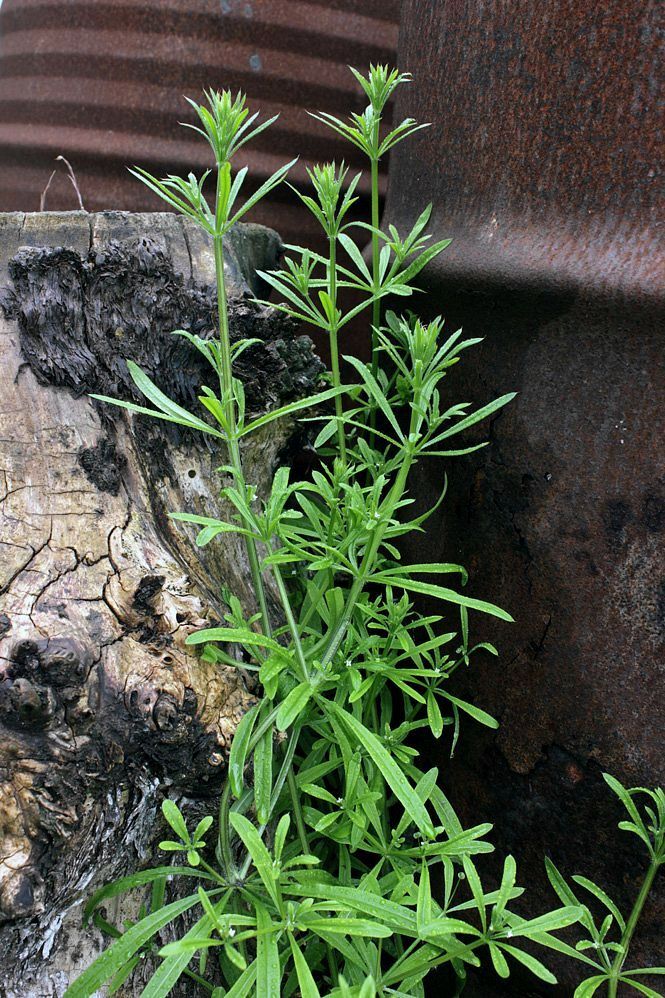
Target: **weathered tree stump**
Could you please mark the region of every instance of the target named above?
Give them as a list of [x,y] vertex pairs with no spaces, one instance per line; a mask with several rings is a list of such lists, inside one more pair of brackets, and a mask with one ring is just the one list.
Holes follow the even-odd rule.
[[[124,358],[134,359],[165,391],[183,405],[197,407],[196,390],[212,374],[186,339],[169,335],[174,327],[214,335],[213,259],[201,234],[168,214],[69,214],[0,215],[0,262],[3,297],[0,421],[0,948],[3,996],[56,996],[102,946],[101,936],[81,931],[80,902],[94,887],[147,861],[159,832],[159,804],[166,788],[189,799],[191,809],[203,811],[222,778],[231,734],[253,695],[241,671],[202,662],[183,643],[190,632],[223,613],[221,591],[225,585],[251,605],[244,552],[232,538],[197,551],[190,530],[167,519],[169,510],[217,510],[223,453],[178,428],[91,401],[89,391],[141,402],[129,378]],[[273,265],[280,249],[277,234],[257,226],[241,226],[233,238],[230,267],[232,336],[257,336],[262,342],[246,351],[238,367],[251,409],[259,412],[303,393],[317,380],[321,367],[308,338],[296,335],[287,321],[251,300],[247,283],[257,266]],[[294,425],[271,424],[270,432],[254,439],[244,455],[249,479],[263,486],[294,435]]]

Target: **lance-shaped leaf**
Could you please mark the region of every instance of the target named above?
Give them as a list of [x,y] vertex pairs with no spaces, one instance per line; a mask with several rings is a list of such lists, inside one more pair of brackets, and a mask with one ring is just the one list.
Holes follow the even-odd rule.
[[248,710],[241,719],[236,729],[231,745],[229,760],[229,778],[232,792],[237,799],[241,796],[244,786],[244,773],[251,735],[261,706],[257,704]]
[[433,446],[439,443],[440,441],[458,433],[481,421],[498,410],[506,405],[516,397],[516,393],[508,393],[467,416],[438,434],[427,444]]
[[313,396],[290,403],[255,419],[244,427],[239,437],[245,436],[277,419],[292,415],[297,412],[325,402],[343,393],[350,391],[354,386],[345,385],[339,387],[328,389]]
[[257,742],[254,752],[254,793],[258,820],[262,824],[267,824],[270,814],[273,768],[273,730],[270,726]]
[[281,973],[280,961],[277,940],[278,927],[274,926],[267,910],[261,905],[257,903],[255,907],[257,922],[257,989],[256,993],[264,998],[280,998]]
[[419,593],[492,615],[508,622],[513,622],[513,618],[505,611],[491,603],[463,596],[455,591],[436,585],[409,579],[402,578],[397,575],[389,577],[389,584],[392,586]]
[[299,716],[305,708],[311,697],[313,692],[312,685],[308,682],[303,682],[291,690],[277,711],[276,725],[280,731],[284,731],[288,729]]
[[320,993],[307,962],[298,944],[292,934],[289,932],[289,941],[299,986],[302,998],[320,998]]
[[256,869],[266,889],[276,906],[279,906],[279,899],[272,859],[256,828],[250,821],[238,812],[232,811],[230,815],[230,821],[233,828],[242,841],[249,854]]
[[85,970],[69,987],[65,993],[65,998],[89,998],[124,965],[138,951],[161,929],[182,914],[199,903],[198,895],[191,895],[173,902],[141,919],[128,929]]
[[366,749],[390,788],[421,832],[428,837],[433,837],[434,833],[433,825],[425,806],[394,759],[375,735],[356,718],[336,704],[331,703],[330,707],[342,723],[354,736],[358,744]]
[[297,161],[298,157],[295,158],[278,169],[246,200],[242,206],[228,222],[226,228],[227,230],[234,226],[244,215],[284,180],[288,172]]

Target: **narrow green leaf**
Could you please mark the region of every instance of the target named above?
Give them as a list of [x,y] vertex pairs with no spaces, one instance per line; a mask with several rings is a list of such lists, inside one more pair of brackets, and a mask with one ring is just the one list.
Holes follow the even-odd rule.
[[251,822],[237,811],[230,811],[230,821],[233,828],[242,841],[251,857],[255,867],[268,893],[278,907],[279,902],[274,871],[271,857],[257,830]]
[[207,433],[221,439],[226,439],[224,435],[212,427],[201,421],[200,424],[194,421],[195,417],[189,417],[186,419],[155,410],[132,403],[106,396],[91,393],[89,397],[96,400],[119,407],[140,415],[147,415],[151,417],[181,425]]
[[126,364],[131,377],[140,392],[160,410],[169,416],[181,419],[204,432],[208,432],[210,428],[206,423],[174,402],[160,390],[142,370],[139,366],[130,360],[126,360]]
[[320,998],[320,993],[304,956],[292,934],[289,932],[289,941],[302,998]]
[[196,940],[207,939],[211,926],[209,917],[205,915],[181,938],[180,943],[185,945],[181,952],[166,956],[156,970],[141,993],[141,998],[167,998],[171,993],[173,988],[199,948],[196,944]]
[[272,411],[254,420],[245,426],[238,437],[243,437],[268,424],[273,421],[320,404],[350,390],[351,386],[344,385],[337,388],[332,388],[310,397],[293,402]]
[[505,611],[491,603],[462,596],[454,591],[434,584],[429,584],[415,580],[390,576],[389,584],[396,587],[425,595],[486,613],[508,622],[513,622],[513,618]]
[[273,926],[270,916],[266,909],[257,903],[255,907],[257,923],[257,994],[264,998],[279,998],[281,989],[281,973],[276,931]]
[[621,980],[637,992],[644,995],[648,998],[663,998],[662,993],[660,994],[647,986],[633,979],[627,979],[623,976]]
[[392,930],[384,924],[360,918],[345,918],[341,917],[321,918],[307,917],[305,924],[309,930],[317,933],[322,932],[344,934],[342,935],[376,938],[387,938],[392,935]]
[[191,841],[184,818],[176,804],[171,800],[167,798],[162,803],[162,812],[167,822],[173,830],[186,845]]
[[339,908],[346,908],[363,913],[373,920],[378,920],[391,927],[393,932],[417,937],[416,915],[412,910],[406,907],[379,895],[375,895],[360,888],[343,887],[326,883],[317,887],[309,880],[301,892],[294,892],[306,896],[319,897],[336,903]]
[[368,285],[372,285],[373,280],[370,272],[359,249],[355,243],[348,235],[341,233],[338,238],[339,241],[353,261],[358,271],[365,280]]
[[225,998],[247,998],[251,993],[256,995],[255,985],[257,978],[257,960],[254,960],[241,975],[231,988],[224,993]]
[[463,711],[480,723],[490,728],[495,729],[499,727],[498,721],[481,709],[465,701],[463,701],[453,696],[446,691],[442,691],[443,696]]
[[506,905],[512,894],[516,879],[516,863],[513,857],[509,855],[505,858],[504,863],[501,883],[494,907],[494,920],[500,919],[505,909]]
[[390,569],[383,569],[379,574],[382,581],[386,581],[391,577],[397,575],[402,575],[408,577],[414,574],[448,574],[457,573],[461,575],[463,584],[467,582],[468,574],[462,566],[456,564],[446,563],[434,563],[424,563],[403,565]]
[[427,695],[427,717],[432,733],[435,738],[440,738],[443,730],[443,719],[439,705],[434,692],[430,690]]
[[639,811],[630,794],[617,779],[604,772],[603,777],[607,784],[619,798],[635,824],[642,832],[646,834],[646,830]]
[[490,941],[489,946],[490,954],[494,968],[498,976],[505,979],[510,976],[510,971],[506,960],[498,946],[494,943]]
[[458,433],[481,421],[491,415],[499,409],[503,407],[516,397],[516,393],[509,393],[482,407],[438,434],[430,443],[435,444],[442,440]]
[[442,915],[422,927],[422,937],[428,940],[434,940],[453,935],[456,933],[476,936],[480,935],[479,931],[473,926],[459,919],[455,919]]
[[199,903],[198,895],[191,895],[174,902],[143,918],[130,928],[95,960],[67,989],[64,998],[91,998],[99,988],[123,967],[129,959],[161,929],[182,914]]
[[288,172],[297,161],[298,156],[291,161],[285,164],[277,170],[246,200],[242,206],[235,214],[228,224],[228,229],[233,226],[250,210],[269,193],[284,180]]
[[418,891],[416,912],[418,931],[422,938],[424,927],[432,921],[432,900],[429,871],[426,861],[424,859],[421,866],[421,871]]
[[483,931],[486,932],[487,928],[487,915],[483,889],[480,879],[473,863],[468,854],[462,857],[464,872],[478,911]]
[[351,355],[345,355],[343,359],[356,369],[362,378],[371,397],[381,410],[395,432],[396,436],[398,440],[404,440],[404,435],[398,421],[396,416],[389,403],[369,368],[357,358]]
[[93,912],[105,901],[111,898],[116,897],[138,887],[144,886],[164,877],[170,877],[185,876],[215,882],[214,878],[208,873],[202,870],[196,870],[183,866],[161,866],[151,869],[140,871],[117,880],[105,885],[96,891],[87,902],[83,911],[84,924],[88,921]]
[[551,932],[566,927],[580,920],[581,908],[566,906],[533,919],[521,922],[511,928],[512,936],[529,936],[543,932]]
[[612,915],[623,933],[626,926],[625,920],[622,915],[617,906],[602,888],[598,887],[594,882],[582,876],[572,876],[573,881],[587,890],[603,904]]
[[277,713],[276,720],[276,726],[281,731],[286,731],[299,716],[305,708],[311,697],[313,692],[312,687],[309,682],[303,682],[290,691],[290,692],[280,706]]
[[359,746],[367,750],[389,786],[421,832],[428,837],[434,837],[433,824],[424,805],[395,761],[375,735],[354,717],[336,704],[331,703],[330,707],[343,724],[353,733]]
[[573,998],[591,998],[597,992],[598,988],[608,980],[607,975],[603,974],[589,978],[578,986],[574,993]]
[[141,956],[134,956],[127,964],[116,973],[107,987],[107,992],[108,996],[113,996],[120,990],[122,986],[128,979],[140,961]]
[[561,874],[552,861],[546,856],[545,861],[546,870],[548,878],[553,888],[559,899],[564,905],[573,906],[581,904],[578,899]]
[[556,984],[558,979],[538,960],[530,954],[520,950],[501,941],[501,945],[502,949],[533,973],[538,978],[549,984]]
[[222,627],[214,627],[195,632],[187,637],[186,644],[195,645],[216,641],[222,641],[232,643],[238,643],[250,647],[265,648],[274,651],[282,651],[282,646],[272,639],[260,633],[245,629]]
[[262,824],[267,824],[270,814],[273,768],[273,731],[271,725],[258,741],[254,751],[254,793],[258,820]]
[[243,716],[236,729],[231,745],[229,760],[229,779],[234,797],[239,798],[244,790],[244,772],[250,740],[258,714],[261,705],[257,704],[248,710]]

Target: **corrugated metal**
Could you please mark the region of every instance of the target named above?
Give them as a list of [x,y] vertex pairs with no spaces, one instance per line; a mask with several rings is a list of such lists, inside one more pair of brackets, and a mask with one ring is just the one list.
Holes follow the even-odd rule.
[[[247,91],[252,108],[281,118],[246,154],[257,184],[273,168],[298,154],[303,158],[292,173],[297,182],[303,179],[307,162],[343,157],[353,166],[362,165],[360,155],[308,116],[305,109],[323,109],[343,114],[364,106],[347,64],[364,69],[372,60],[394,63],[400,0],[87,0],[5,0],[0,13],[0,210],[35,210],[59,154],[66,156],[74,167],[86,209],[154,210],[158,202],[125,172],[128,164],[139,163],[159,173],[207,167],[204,145],[177,124],[189,114],[181,95],[198,97],[205,86],[240,88]],[[305,237],[307,220],[286,187],[254,219],[269,222],[288,239]],[[63,172],[55,178],[48,194],[47,208],[57,210],[76,207],[75,195]]]

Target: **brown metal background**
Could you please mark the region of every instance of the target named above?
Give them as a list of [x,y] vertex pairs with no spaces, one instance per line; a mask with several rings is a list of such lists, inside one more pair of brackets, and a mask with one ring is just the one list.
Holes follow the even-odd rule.
[[[662,221],[662,83],[657,62],[664,7],[649,0],[545,0],[541,3],[404,0],[398,65],[417,78],[401,95],[395,112],[433,121],[433,128],[396,150],[392,163],[386,216],[398,225],[412,222],[425,201],[433,200],[436,235],[455,239],[429,273],[435,307],[455,327],[487,339],[470,353],[449,378],[448,397],[481,403],[513,389],[520,396],[490,427],[491,447],[445,467],[422,464],[419,488],[422,504],[440,490],[444,469],[451,475],[446,509],[430,528],[431,556],[468,565],[472,594],[493,599],[514,613],[514,626],[476,619],[476,633],[496,642],[502,656],[471,669],[457,688],[501,720],[496,736],[467,722],[452,763],[438,745],[423,746],[439,762],[465,822],[494,820],[497,857],[513,852],[529,890],[522,910],[536,914],[557,901],[544,882],[543,855],[549,854],[565,872],[591,875],[630,911],[645,869],[644,852],[615,827],[622,814],[600,778],[604,769],[631,785],[662,785],[665,774],[665,394]],[[665,963],[665,876],[639,927],[631,966]],[[543,993],[571,996],[578,973],[574,964],[551,956],[561,984]],[[516,976],[505,993],[514,996],[541,993],[533,978]],[[483,998],[502,992],[490,978],[478,986]]]
[[[321,109],[340,114],[362,110],[363,101],[347,64],[363,69],[372,61],[394,61],[400,0],[5,0],[0,11],[0,210],[35,210],[59,153],[72,162],[87,209],[155,210],[159,202],[126,172],[127,165],[138,163],[160,174],[205,169],[208,165],[205,143],[178,125],[178,120],[193,120],[182,95],[198,98],[204,86],[240,88],[248,92],[250,105],[267,116],[279,113],[281,119],[248,150],[246,158],[257,185],[270,171],[298,154],[302,157],[292,176],[302,181],[306,163],[336,158],[361,166],[360,154],[304,112]],[[268,221],[288,240],[309,238],[313,226],[292,193],[285,187],[253,215],[254,221]],[[79,207],[61,165],[46,200],[50,211]]]

